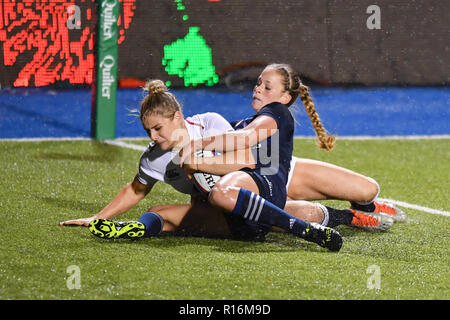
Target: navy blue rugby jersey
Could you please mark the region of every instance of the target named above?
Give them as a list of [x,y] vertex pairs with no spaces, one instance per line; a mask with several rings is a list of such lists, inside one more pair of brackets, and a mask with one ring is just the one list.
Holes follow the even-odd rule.
[[243,129],[244,128],[253,121],[253,119],[258,115],[253,115],[255,116],[250,117],[240,120],[235,121],[231,121],[230,124],[233,128],[235,130]]
[[293,149],[293,143],[294,127],[295,123],[291,113],[286,105],[275,102],[265,106],[257,112],[254,116],[238,121],[230,123],[235,130],[244,128],[252,122],[257,117],[263,115],[271,117],[276,121],[278,129],[276,133],[252,148],[252,152],[256,160],[256,164],[255,171],[263,175],[271,175],[275,174],[280,176],[286,184],[288,176]]

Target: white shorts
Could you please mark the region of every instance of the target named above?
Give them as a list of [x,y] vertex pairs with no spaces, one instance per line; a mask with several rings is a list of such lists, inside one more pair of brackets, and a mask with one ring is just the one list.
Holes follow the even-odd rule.
[[296,162],[299,158],[292,156],[290,164],[290,170],[288,174],[287,184],[286,185],[286,191],[288,192],[289,187],[292,176],[294,172],[294,169]]

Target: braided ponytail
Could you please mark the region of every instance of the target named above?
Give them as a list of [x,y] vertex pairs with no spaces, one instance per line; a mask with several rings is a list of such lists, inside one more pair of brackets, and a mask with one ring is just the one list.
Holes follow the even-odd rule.
[[322,124],[311,97],[309,93],[308,87],[302,84],[300,86],[300,97],[305,107],[305,109],[313,125],[317,135],[318,139],[317,143],[319,148],[323,149],[327,151],[331,151],[335,144],[335,136],[329,135],[324,128]]
[[272,68],[277,70],[283,78],[283,84],[286,91],[290,94],[292,98],[287,105],[289,107],[294,103],[299,96],[303,103],[306,111],[314,127],[318,139],[317,144],[320,148],[330,152],[335,144],[335,136],[329,135],[322,124],[311,97],[307,86],[303,85],[299,74],[294,72],[291,66],[287,64],[271,64],[266,67],[266,69]]

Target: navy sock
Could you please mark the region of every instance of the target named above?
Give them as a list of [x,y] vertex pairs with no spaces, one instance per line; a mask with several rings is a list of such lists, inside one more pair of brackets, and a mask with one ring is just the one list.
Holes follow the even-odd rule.
[[333,228],[339,225],[349,225],[351,222],[353,218],[353,214],[351,210],[347,209],[342,210],[336,209],[329,207],[325,206],[328,211],[329,218],[327,223],[326,226],[329,227]]
[[151,236],[155,236],[161,233],[162,229],[163,229],[164,221],[161,216],[153,212],[149,211],[150,212],[145,212],[139,219],[138,221],[144,224],[146,227],[145,237]]
[[371,212],[375,211],[376,208],[374,202],[366,203],[368,204],[363,204],[356,202],[351,202],[351,207],[356,210],[367,212]]
[[299,235],[307,228],[307,223],[289,214],[269,201],[248,190],[241,188],[238,197],[235,207],[232,212],[232,213],[243,217],[249,220],[266,224],[278,227],[286,231]]

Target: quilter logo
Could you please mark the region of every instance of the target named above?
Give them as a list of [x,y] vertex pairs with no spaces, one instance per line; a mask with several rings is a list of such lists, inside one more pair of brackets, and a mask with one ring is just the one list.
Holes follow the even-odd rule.
[[111,72],[112,69],[116,64],[114,57],[114,56],[110,55],[106,55],[100,63],[99,67],[100,67],[101,72],[102,76],[102,96],[108,99],[112,98],[111,97],[111,85],[113,85],[115,81],[115,79]]
[[104,39],[107,40],[111,39],[113,36],[113,25],[117,22],[116,18],[113,13],[114,11],[114,7],[117,5],[117,1],[107,2],[109,1],[106,1],[102,2],[102,7],[104,7],[103,12],[103,20],[104,22],[102,28]]
[[[35,86],[45,86],[61,81],[65,81],[71,84],[92,84],[94,72],[94,49],[95,7],[96,0],[25,0],[21,1],[9,0],[1,0],[0,5],[0,43],[2,47],[3,58],[0,62],[0,68],[7,67],[17,68],[18,74],[12,86],[18,87]],[[125,31],[129,28],[136,8],[134,0],[119,0],[120,5],[119,16],[117,22],[119,30],[118,44],[122,43],[125,39]]]

